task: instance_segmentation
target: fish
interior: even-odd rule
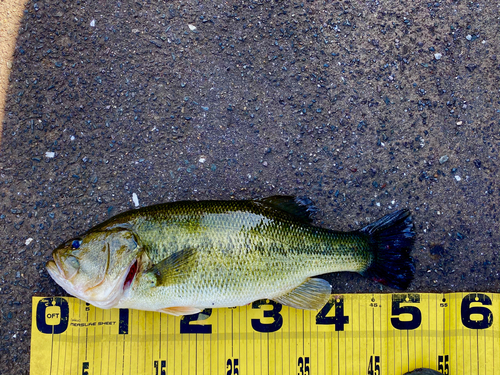
[[[414,277],[415,267],[410,253],[416,236],[410,211],[406,209],[393,212],[360,229],[349,232],[336,231],[313,225],[313,216],[317,210],[309,198],[286,196],[273,196],[259,199],[226,201],[222,200],[180,201],[154,205],[123,212],[90,229],[83,235],[66,241],[52,252],[52,259],[46,263],[47,272],[66,292],[99,308],[128,308],[180,315],[196,314],[205,309],[242,306],[264,298],[298,309],[320,310],[328,301],[332,292],[331,283],[318,276],[330,273],[346,271],[359,273],[375,281],[397,289],[406,289]]]

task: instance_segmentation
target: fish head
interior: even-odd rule
[[[121,230],[109,230],[90,232],[80,238],[71,239],[54,250],[52,254],[53,259],[46,264],[46,268],[53,279],[70,294],[75,296],[95,306],[102,308],[110,308],[117,304],[126,289],[130,287],[138,268],[138,258],[141,250],[135,235],[129,230],[119,229]]]

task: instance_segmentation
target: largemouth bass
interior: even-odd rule
[[[389,286],[402,289],[407,287],[413,278],[414,266],[409,254],[414,240],[414,229],[409,211],[403,210],[392,213],[359,230],[351,232],[340,232],[313,226],[310,214],[314,209],[310,200],[283,196],[276,196],[263,199],[242,201],[183,201],[156,205],[133,210],[119,214],[96,226],[80,237],[69,240],[53,251],[53,259],[45,265],[52,278],[70,294],[100,308],[130,308],[162,312],[178,315],[194,314],[206,308],[241,306],[259,299],[270,299],[293,308],[318,310],[325,305],[331,295],[331,286],[327,281],[313,276],[334,272],[347,271],[358,272]]]

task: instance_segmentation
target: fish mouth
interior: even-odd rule
[[[49,264],[50,262],[50,267],[52,272],[58,274],[58,277],[62,277],[66,280],[70,280],[71,279],[77,274],[78,270],[74,268],[68,269],[68,267],[64,267],[64,263],[60,256],[59,252],[54,251],[52,255],[53,259],[53,261],[51,261],[47,262],[46,266],[49,271]]]
[[[54,257],[54,260],[51,260],[46,263],[46,268],[49,274],[58,284],[62,286],[66,289],[66,287],[62,285],[64,284],[68,284],[69,279],[68,276],[67,272],[61,267],[60,263],[57,258]]]
[[[51,260],[46,263],[46,268],[50,276],[56,281],[60,280],[60,279],[65,277],[61,276],[64,274],[61,270],[53,260]]]
[[[78,290],[74,284],[69,280],[67,279],[66,274],[57,261],[50,260],[46,264],[46,268],[49,274],[56,283],[60,285],[64,290],[70,294],[82,299],[82,291]]]

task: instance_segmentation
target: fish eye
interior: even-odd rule
[[[78,249],[80,246],[82,242],[81,240],[73,240],[72,245],[71,245],[73,249]]]

